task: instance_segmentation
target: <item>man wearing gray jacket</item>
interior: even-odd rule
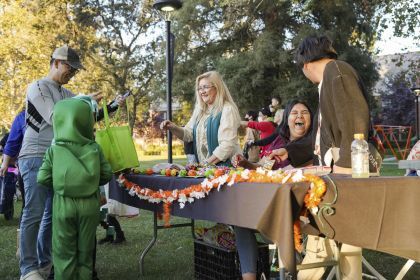
[[[71,91],[63,87],[80,70],[84,68],[76,51],[68,46],[63,46],[56,49],[52,55],[50,63],[50,68],[48,76],[30,84],[27,90],[26,105],[26,122],[27,126],[19,156],[19,166],[24,182],[26,203],[24,208],[21,222],[20,255],[20,265],[21,279],[28,280],[41,280],[48,276],[52,267],[51,248],[51,216],[52,190],[37,183],[37,174],[46,150],[51,144],[53,138],[52,115],[54,106],[58,101],[75,96]],[[100,94],[91,94],[92,99],[101,99]]]

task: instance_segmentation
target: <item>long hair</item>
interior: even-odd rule
[[[196,102],[194,111],[193,115],[195,115],[197,120],[205,113],[206,113],[209,107],[206,103],[204,103],[199,93],[198,88],[200,80],[204,78],[208,79],[212,86],[214,86],[216,90],[216,97],[213,105],[211,108],[210,114],[215,115],[223,110],[223,106],[227,103],[231,105],[234,111],[238,122],[241,119],[238,108],[233,99],[227,87],[220,74],[216,71],[210,71],[199,75],[196,79],[195,88]]]
[[[307,134],[311,132],[312,131],[313,119],[313,113],[312,111],[306,102],[299,100],[292,100],[287,103],[284,110],[283,115],[282,121],[278,127],[277,128],[278,131],[280,136],[284,139],[290,139],[290,129],[288,123],[288,118],[293,108],[296,104],[301,104],[305,106],[308,110],[310,114],[311,119],[311,123],[309,128],[307,132]]]

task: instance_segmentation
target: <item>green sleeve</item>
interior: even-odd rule
[[[52,147],[48,148],[45,154],[43,159],[43,163],[39,169],[37,176],[37,181],[38,183],[47,187],[52,187],[53,185],[52,166],[53,168],[52,162],[53,156],[53,152]]]
[[[113,174],[112,169],[108,161],[106,160],[101,148],[100,147],[98,144],[99,149],[100,163],[100,177],[99,184],[102,185],[103,185],[109,182],[112,178]]]

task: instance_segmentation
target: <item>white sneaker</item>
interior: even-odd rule
[[[38,270],[39,274],[44,278],[42,279],[46,279],[48,278],[51,271],[52,265],[52,263],[49,264],[45,266],[46,267],[40,268]]]
[[[38,271],[39,270],[35,270],[33,271],[32,271],[23,276],[20,277],[20,280],[44,280],[44,279]]]

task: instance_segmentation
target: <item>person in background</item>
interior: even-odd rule
[[[10,133],[8,132],[9,133],[5,133],[0,141],[0,151],[2,154],[5,146]]]
[[[13,121],[10,132],[4,146],[2,163],[0,169],[0,176],[5,176],[8,166],[16,164],[16,160],[20,150],[26,126],[25,123],[25,111],[21,111],[15,118]]]
[[[25,120],[25,111],[23,110],[17,115],[13,121],[8,139],[4,148],[3,154],[3,158],[2,163],[0,169],[0,176],[6,176],[7,171],[9,166],[13,165],[16,167],[18,167],[17,157],[21,148],[23,138],[26,127]],[[21,194],[22,200],[22,210],[20,216],[18,225],[17,238],[17,245],[18,243],[16,254],[17,257],[20,258],[19,248],[20,232],[20,221],[22,217],[23,211],[25,204],[25,195],[22,177],[19,171],[17,177],[19,190]]]
[[[241,125],[245,127],[254,129],[259,131],[260,132],[259,139],[263,139],[269,136],[275,131],[276,125],[271,121],[268,119],[271,117],[271,113],[269,109],[265,107],[261,109],[260,108],[258,115],[258,121],[243,121],[242,120]],[[261,149],[259,157],[261,158],[266,155],[266,151],[269,146],[270,145],[263,145],[265,146],[261,146]],[[252,145],[252,142],[248,143]]]
[[[298,46],[296,54],[296,60],[304,75],[313,83],[318,85],[319,103],[318,115],[315,119],[314,130],[315,134],[314,138],[316,159],[320,165],[332,166],[332,173],[351,174],[351,144],[356,133],[363,133],[368,140],[371,135],[369,110],[367,93],[359,76],[352,66],[343,61],[337,60],[337,54],[329,38],[325,36],[308,36]],[[340,261],[340,271],[343,279],[362,279],[362,249],[344,243],[341,248]],[[309,236],[307,247],[318,248],[318,253],[309,251],[305,257],[304,263],[315,260],[320,256],[329,255],[326,248],[336,244],[326,242],[323,238],[315,239],[315,237]],[[300,271],[297,279],[320,279],[325,270],[324,268],[313,269]]]
[[[274,116],[273,121],[275,123],[279,126],[282,121],[283,113],[284,110],[281,107],[282,101],[280,97],[272,97],[271,102],[271,103],[269,106],[270,110]]]
[[[420,161],[420,139],[412,148],[408,156],[407,155],[407,160],[415,160]],[[406,172],[405,176],[420,176],[420,169],[407,169]]]
[[[232,98],[230,93],[220,74],[214,70],[200,75],[196,79],[196,102],[192,116],[185,127],[181,127],[168,120],[163,121],[160,126],[163,130],[169,130],[177,137],[185,142],[193,142],[196,161],[201,164],[226,165],[231,165],[230,158],[237,153],[241,153],[238,138],[238,129],[240,125],[240,117],[238,109]]]
[[[248,161],[253,162],[258,162],[259,160],[260,147],[251,145],[249,144],[259,140],[259,133],[257,130],[247,127],[244,139],[245,144],[244,147],[244,156],[246,152]],[[248,122],[257,120],[259,114],[255,111],[248,111],[246,115],[245,116],[245,121],[249,121]]]
[[[54,136],[53,143],[47,150],[37,176],[37,182],[42,185],[53,189],[54,194],[52,215],[53,223],[53,258],[55,279],[62,280],[91,280],[93,273],[93,256],[95,244],[96,229],[99,222],[100,199],[99,186],[105,184],[111,180],[113,173],[110,165],[105,158],[99,145],[94,140],[94,126],[95,122],[90,103],[84,99],[73,99],[60,100],[54,107],[53,122]]]
[[[0,192],[1,196],[0,207],[0,213],[4,214],[5,220],[9,220],[13,219],[14,209],[14,197],[16,192],[17,174],[17,170],[15,165],[10,163],[6,166],[4,174],[0,178]],[[0,142],[0,146],[3,153],[6,148],[7,142],[11,133],[6,133],[3,137]],[[3,161],[2,164],[6,164]]]
[[[273,166],[272,169],[282,168],[288,166],[289,164],[294,167],[300,167],[312,164],[313,155],[312,144],[312,134],[311,136],[313,114],[306,102],[297,100],[292,100],[287,104],[285,109],[282,123],[276,128],[275,132],[268,137],[252,143],[252,145],[262,146],[263,145],[268,145],[266,156],[270,159],[277,160]],[[260,166],[264,165],[261,163],[252,163],[240,156],[235,158],[234,166],[241,166],[248,169],[255,169]]]
[[[104,220],[100,222],[101,226],[106,230],[106,236],[98,241],[99,244],[110,243],[114,245],[118,245],[125,242],[126,238],[117,217],[134,217],[139,215],[139,209],[119,202],[110,198],[109,197],[109,184],[103,185],[103,192],[105,199],[106,204],[102,205],[101,210],[105,212],[105,216]]]

